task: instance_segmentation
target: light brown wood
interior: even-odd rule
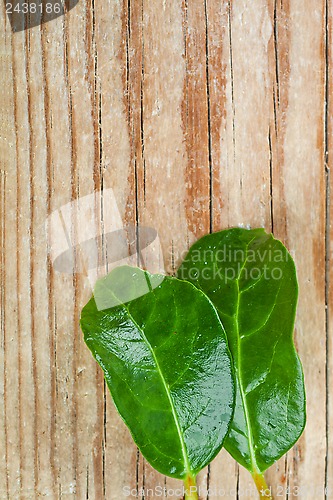
[[[332,102],[333,90],[332,70],[333,62],[333,7],[332,2],[328,2],[325,9],[326,33],[325,56],[326,75],[325,84],[325,99],[327,102],[325,120],[325,157],[326,161],[325,176],[326,201],[325,208],[325,233],[326,237],[325,246],[325,259],[326,263],[325,276],[325,283],[326,323],[325,327],[326,337],[326,440],[326,450],[327,458],[325,470],[325,483],[329,492],[333,492],[333,476],[331,472],[333,465],[333,441],[332,437],[333,423],[333,325],[332,316],[333,318],[333,268],[332,264],[333,258],[333,205],[332,200],[333,186],[332,165],[333,129],[333,100]]]
[[[308,423],[305,432],[294,448],[268,471],[267,478],[278,498],[319,498],[333,498],[332,464],[333,382],[332,202],[333,66],[333,4],[327,0],[247,0],[178,0],[93,2],[81,0],[73,10],[47,24],[13,34],[2,3],[0,22],[0,95],[1,109],[0,152],[1,262],[0,415],[0,497],[11,499],[60,498],[123,499],[125,487],[151,489],[158,485],[169,490],[168,498],[180,498],[169,493],[181,483],[159,475],[139,454],[125,426],[115,410],[100,371],[83,342],[79,326],[80,311],[92,291],[86,275],[57,272],[48,249],[55,237],[47,217],[67,204],[96,192],[95,211],[85,225],[98,233],[111,217],[105,210],[109,188],[113,192],[124,227],[148,226],[157,230],[162,248],[165,271],[173,274],[191,243],[206,233],[233,226],[262,226],[283,240],[295,258],[301,287],[295,337],[306,375]],[[251,497],[251,478],[223,450],[210,466],[200,473],[199,486],[212,489],[207,499]],[[79,212],[70,216],[67,237],[76,243],[87,228],[78,224]]]

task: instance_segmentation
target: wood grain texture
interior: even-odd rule
[[[171,492],[181,483],[159,475],[139,454],[125,426],[115,410],[101,373],[85,346],[79,327],[79,313],[91,293],[91,281],[83,274],[56,271],[49,249],[58,237],[48,222],[50,213],[94,193],[94,209],[82,221],[82,209],[70,209],[65,233],[72,244],[78,243],[87,230],[98,233],[113,222],[106,207],[111,189],[125,230],[149,225],[159,233],[165,271],[173,274],[191,243],[206,233],[234,226],[263,226],[283,241],[295,258],[301,288],[295,336],[304,367],[308,404],[308,424],[298,444],[268,471],[267,478],[278,498],[333,498],[333,288],[332,258],[333,244],[332,174],[333,136],[333,4],[328,0],[232,0],[108,1],[81,0],[69,13],[41,26],[13,34],[2,3],[0,22],[0,96],[1,108],[0,153],[1,266],[0,409],[0,499],[67,498],[120,500],[126,486],[139,491],[133,498],[142,498],[141,489],[166,488],[169,499],[181,498]],[[254,498],[250,476],[223,451],[200,475],[201,499]],[[102,239],[99,260],[107,249]],[[100,273],[107,273],[108,265],[100,264]]]
[[[333,205],[332,198],[333,188],[332,165],[333,129],[333,81],[332,77],[333,57],[333,7],[332,2],[327,2],[325,6],[325,98],[326,105],[325,110],[325,158],[326,162],[325,167],[325,187],[326,191],[325,204],[325,237],[325,259],[326,263],[325,274],[325,286],[326,323],[325,327],[326,337],[326,440],[325,444],[327,457],[325,471],[325,483],[326,487],[329,492],[333,492],[333,476],[331,472],[333,465],[333,353],[333,268],[332,264],[333,260]]]

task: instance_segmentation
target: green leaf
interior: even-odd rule
[[[136,443],[147,460],[161,473],[181,479],[192,478],[211,461],[221,448],[231,420],[234,407],[234,382],[231,358],[225,334],[216,310],[207,297],[193,285],[175,278],[153,275],[139,269],[125,266],[114,269],[108,276],[97,282],[93,297],[83,309],[81,317],[81,325],[86,343],[103,370],[116,407],[129,428]],[[111,304],[107,309],[99,310],[96,304],[102,304],[104,308]],[[124,296],[128,302],[122,304]]]
[[[305,424],[305,395],[302,368],[293,343],[293,334],[298,288],[294,262],[282,243],[260,229],[249,230],[236,228],[205,236],[192,246],[178,272],[178,278],[190,281],[207,294],[217,309],[226,331],[235,368],[237,389],[235,414],[224,446],[235,459],[255,476],[263,472],[292,447],[303,431]]]

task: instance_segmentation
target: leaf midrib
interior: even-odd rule
[[[237,286],[237,301],[235,315],[235,323],[237,343],[237,355],[238,367],[236,367],[236,375],[238,379],[240,392],[243,405],[244,409],[246,424],[248,432],[248,438],[250,455],[253,471],[259,473],[261,472],[258,466],[256,459],[254,450],[253,437],[251,428],[250,421],[249,411],[247,406],[246,397],[243,386],[241,372],[241,339],[239,329],[239,315],[240,297],[241,295],[239,285],[239,280],[242,272],[246,265],[248,257],[248,249],[250,245],[255,238],[251,239],[246,246],[245,255],[245,259],[243,264],[235,281]]]
[[[247,405],[246,394],[243,387],[242,376],[241,347],[241,342],[243,337],[240,336],[239,319],[240,298],[243,291],[247,291],[247,289],[241,291],[239,285],[239,281],[248,259],[248,250],[251,244],[256,239],[256,235],[246,244],[245,251],[245,258],[235,281],[237,288],[237,299],[235,311],[232,316],[226,315],[233,319],[237,342],[237,365],[235,362],[235,372],[239,387],[240,394],[244,410],[245,421],[248,434],[248,441],[251,464],[252,468],[251,472],[261,474],[262,472],[258,465],[255,454],[253,434],[252,435],[251,421],[248,407]],[[281,287],[281,283],[272,309],[273,311],[276,306],[277,297]],[[271,312],[267,319],[268,322]],[[219,311],[223,314],[223,311]],[[259,328],[261,329],[263,325]]]
[[[239,305],[239,300],[238,298],[235,319],[235,323],[237,339],[237,345],[238,367],[236,370],[239,386],[241,397],[244,409],[246,424],[248,432],[248,436],[249,448],[251,460],[253,471],[260,472],[256,460],[254,450],[252,431],[251,429],[249,411],[247,406],[246,397],[243,386],[242,378],[241,373],[241,339],[239,333],[238,313]],[[239,289],[238,280],[236,280],[238,293]]]
[[[128,315],[140,332],[142,337],[142,338],[148,347],[152,355],[154,361],[156,365],[157,370],[160,377],[168,399],[169,401],[172,413],[175,423],[180,443],[186,471],[188,474],[192,475],[186,448],[185,442],[182,434],[181,429],[177,415],[171,395],[169,389],[168,385],[163,375],[158,361],[156,357],[155,353],[144,332],[133,317],[128,308],[125,304],[122,304],[126,311],[127,311]]]

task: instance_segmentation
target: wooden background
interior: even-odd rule
[[[159,232],[167,271],[173,273],[187,247],[205,233],[239,225],[263,226],[286,244],[296,260],[300,285],[300,296],[295,338],[304,365],[308,400],[308,424],[298,444],[268,472],[267,478],[281,498],[325,499],[324,486],[330,488],[326,498],[333,499],[333,353],[332,349],[333,277],[330,261],[332,253],[332,206],[330,202],[333,119],[332,0],[104,0],[83,0],[65,16],[48,23],[13,35],[2,2],[0,34],[1,88],[1,284],[0,395],[0,498],[10,500],[43,498],[124,499],[123,486],[150,488],[159,485],[169,488],[168,498],[180,498],[169,490],[181,483],[158,475],[143,461],[113,406],[99,370],[83,342],[78,322],[80,310],[91,293],[84,276],[56,272],[52,266],[45,222],[48,215],[70,201],[112,187],[124,225],[149,225]],[[249,498],[244,489],[252,482],[224,450],[200,476],[200,484],[225,490],[224,498]],[[224,497],[213,491],[202,498],[216,499]]]

